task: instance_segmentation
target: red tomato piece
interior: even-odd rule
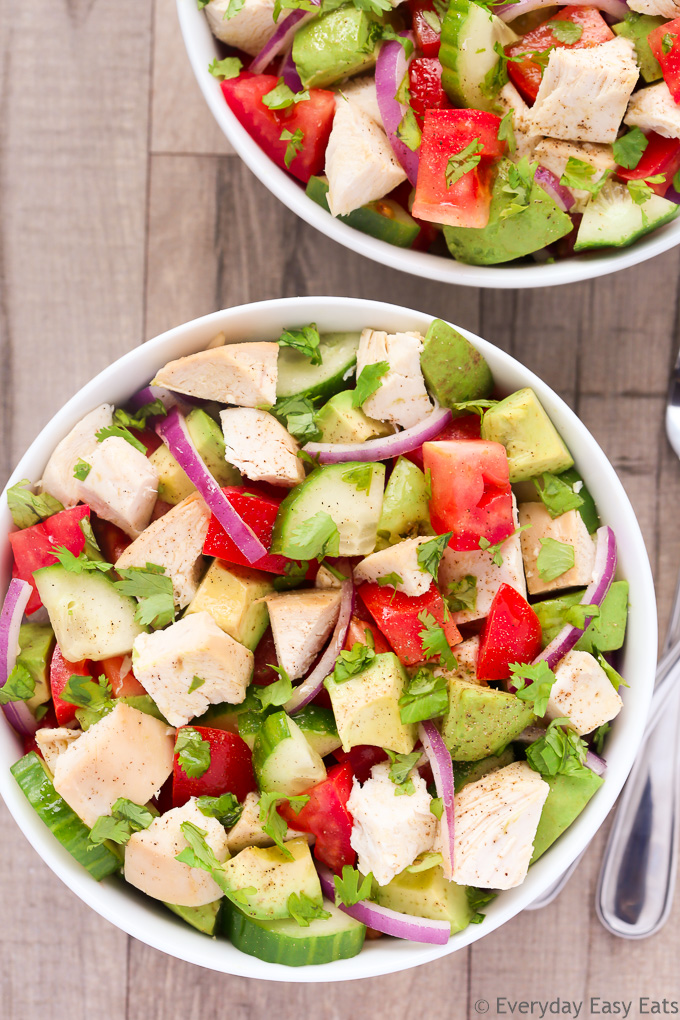
[[[64,658],[58,645],[56,645],[51,658],[49,672],[50,687],[55,712],[58,724],[62,726],[76,720],[76,706],[61,699],[60,695],[72,675],[84,676],[89,678],[92,676],[89,659],[76,662],[70,662]]]
[[[91,521],[94,534],[105,560],[110,563],[115,564],[117,560],[131,543],[131,538],[117,526],[92,514]]]
[[[250,749],[240,736],[226,731],[208,727],[196,726],[192,727],[210,744],[210,765],[204,774],[195,778],[188,777],[179,762],[179,755],[175,755],[173,771],[173,807],[183,806],[192,796],[218,796],[226,792],[232,792],[239,801],[243,801],[249,792],[257,790],[252,764],[252,755]],[[184,727],[180,727],[177,731],[178,735]]]
[[[425,624],[417,617],[424,612],[430,613],[442,628],[450,647],[460,642],[461,636],[446,607],[441,595],[434,584],[423,596],[410,597],[387,586],[380,586],[376,583],[364,583],[357,590],[359,595],[401,661],[407,666],[429,660],[424,650],[421,633],[425,631]]]
[[[450,440],[481,439],[481,420],[478,414],[466,414],[454,419],[447,423],[432,441],[436,442]],[[423,454],[422,445],[411,452],[403,455],[424,471]]]
[[[131,669],[131,660],[129,656],[115,656],[97,662],[96,668],[105,675],[111,686],[113,697],[122,697],[141,696],[147,693],[145,689],[137,679]]]
[[[451,440],[440,442],[428,442],[423,445],[424,468],[431,472],[431,497],[429,503],[431,522],[437,533],[454,532],[449,544],[456,551],[479,549],[479,541],[482,537],[494,544],[508,537],[514,530],[512,499],[506,451],[502,444],[481,440]]]
[[[375,652],[378,654],[393,651],[386,639],[372,622],[360,619],[356,616],[352,616],[348,629],[347,635],[344,646],[344,650],[351,651],[355,643],[368,644],[367,631],[372,635]]]
[[[441,26],[438,30],[435,25],[440,19],[435,10],[433,0],[409,0],[409,4],[412,14],[412,26],[417,48],[426,57],[438,57],[441,41]]]
[[[409,85],[411,101],[411,105],[416,115],[422,119],[427,109],[449,109],[451,105],[441,83],[442,66],[436,57],[423,57],[412,60],[409,66]]]
[[[347,802],[352,791],[353,773],[350,763],[343,763],[330,769],[325,780],[304,792],[310,799],[297,814],[287,801],[278,807],[278,811],[290,828],[315,835],[316,839],[313,850],[315,858],[340,874],[344,865],[353,866],[356,860],[356,853],[351,846],[350,841],[353,820],[347,808]]]
[[[372,766],[388,759],[387,755],[383,748],[372,745],[356,745],[346,752],[340,749],[336,750],[334,754],[337,760],[342,763],[348,763],[357,779],[362,784],[369,778]]]
[[[659,26],[649,33],[647,39],[652,52],[660,64],[664,79],[676,103],[680,103],[680,17]]]
[[[430,109],[425,112],[415,199],[412,212],[415,217],[434,222],[467,227],[482,228],[488,223],[493,173],[492,161],[503,155],[506,143],[497,139],[501,119],[493,114],[475,110]],[[447,168],[451,157],[461,152],[474,141],[481,143],[482,149],[477,163],[452,184],[447,181]]]
[[[623,181],[645,179],[662,174],[664,175],[664,181],[656,183],[650,183],[649,187],[658,195],[663,197],[672,183],[673,177],[680,167],[680,139],[664,137],[654,132],[647,134],[648,145],[643,153],[637,166],[633,170],[617,166],[616,173]]]
[[[544,52],[552,48],[587,48],[595,46],[614,38],[614,34],[597,9],[569,5],[535,28],[524,35],[518,42],[506,47],[507,57],[516,57],[529,52]],[[534,104],[542,79],[543,67],[529,58],[518,62],[510,60],[507,66],[509,78],[529,105]],[[550,23],[556,20],[569,21],[581,27],[582,33],[579,39],[573,43],[562,42],[553,33]]]
[[[523,663],[532,661],[541,650],[541,626],[538,617],[527,601],[510,585],[502,584],[495,595],[481,635],[477,666],[477,678],[481,680],[500,680],[509,678],[509,665],[516,662]]]
[[[63,546],[77,556],[84,550],[85,538],[80,525],[81,520],[90,516],[90,507],[85,505],[78,506],[60,511],[44,521],[9,535],[14,557],[13,575],[32,584],[33,592],[29,599],[26,610],[27,614],[33,614],[42,604],[33,577],[33,571],[58,562],[51,550],[56,546]]]
[[[309,98],[281,111],[270,110],[262,101],[263,97],[277,86],[279,79],[273,75],[254,75],[246,73],[220,84],[226,101],[232,111],[251,136],[274,162],[304,182],[312,176],[323,172],[325,153],[335,111],[335,94],[327,90],[309,89]],[[285,157],[288,141],[280,139],[284,129],[294,135],[298,130],[302,132],[301,146],[288,168],[285,164]]]

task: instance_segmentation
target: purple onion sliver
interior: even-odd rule
[[[342,444],[308,443],[303,448],[310,456],[319,456],[321,464],[330,464],[351,461],[376,461],[388,459],[410,452],[436,436],[452,417],[452,411],[447,408],[436,407],[430,415],[418,424],[400,432],[384,438],[369,440],[359,444]]]
[[[0,613],[0,688],[5,685],[16,663],[19,647],[19,633],[24,612],[32,591],[31,584],[15,577],[10,582]],[[38,725],[28,706],[23,702],[12,702],[3,706],[3,710],[13,728],[21,735],[31,735],[37,730]]]
[[[199,492],[210,510],[245,557],[253,564],[267,554],[267,550],[251,529],[243,520],[231,504],[197,452],[189,434],[183,417],[177,407],[173,407],[166,418],[160,420],[155,426],[156,431]]]
[[[340,608],[337,622],[329,643],[328,647],[312,672],[296,689],[284,708],[289,714],[301,710],[318,694],[322,687],[324,679],[332,672],[340,652],[344,645],[349,627],[354,606],[355,595],[353,583],[351,577],[342,582]]]
[[[284,59],[280,69],[280,75],[285,83],[292,92],[297,93],[304,89],[295,64],[292,57],[292,47],[288,52]]]
[[[407,107],[400,103],[395,97],[403,79],[407,73],[410,60],[406,58],[404,47],[396,39],[382,44],[378,55],[375,74],[377,101],[383,125],[396,158],[404,169],[411,184],[415,186],[417,182],[419,159],[419,152],[412,150],[399,139],[397,132]],[[401,31],[400,36],[413,42],[413,34]]]
[[[666,193],[664,197],[670,201],[676,204],[680,204],[680,194],[671,186]]]
[[[586,755],[584,764],[599,776],[603,776],[605,774],[607,767],[605,760],[600,756],[589,750]]]
[[[291,44],[294,35],[304,22],[314,16],[313,12],[296,9],[280,20],[273,34],[260,51],[253,59],[248,70],[255,74],[262,74],[274,58]],[[320,0],[311,0],[316,5],[320,4]]]
[[[382,933],[406,940],[437,945],[447,945],[451,935],[450,922],[418,917],[398,912],[365,899],[350,907],[338,902],[337,907],[356,920]],[[324,895],[331,901],[335,901],[335,890],[332,873],[327,867],[316,862],[320,882]]]
[[[567,212],[573,207],[575,200],[569,189],[559,183],[559,179],[550,170],[540,165],[536,171],[535,178],[536,181],[556,203],[562,211]]]
[[[440,825],[443,861],[442,866],[445,877],[452,881],[454,869],[455,784],[451,757],[439,732],[432,721],[424,721],[419,726],[419,736],[432,770],[437,796],[442,799],[443,809]]]

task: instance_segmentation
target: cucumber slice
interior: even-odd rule
[[[192,907],[166,903],[165,906],[187,923],[201,932],[214,937],[217,933],[223,899],[197,907]]]
[[[133,619],[138,605],[135,599],[119,594],[109,579],[100,573],[73,574],[57,563],[34,571],[34,578],[39,594],[48,614],[63,656],[67,661],[76,662],[85,659],[100,660],[129,653],[137,636],[146,631]]]
[[[400,247],[410,248],[421,230],[419,225],[407,211],[394,200],[384,198],[369,203],[337,218],[364,233]],[[326,178],[311,176],[305,193],[320,206],[330,213],[327,198],[329,186]]]
[[[339,737],[333,713],[330,709],[316,705],[310,704],[296,714],[295,721],[310,745],[322,758],[340,747],[342,742]]]
[[[675,218],[680,212],[680,206],[660,196],[652,195],[641,206],[635,203],[625,185],[609,180],[596,197],[589,202],[585,208],[575,244],[575,252],[612,246],[621,247],[630,245],[641,237]]]
[[[308,357],[289,347],[282,347],[279,352],[278,363],[277,398],[286,398],[294,396],[306,397],[312,400],[324,402],[341,390],[347,388],[347,382],[355,375],[356,359],[360,336],[358,332],[322,334],[319,350],[322,360],[321,365],[312,365]]]
[[[501,54],[497,51],[519,39],[511,28],[485,8],[469,0],[452,0],[442,23],[441,42],[439,57],[442,67],[442,85],[454,105],[491,112],[497,112],[496,97],[502,84],[500,70]]]
[[[271,552],[288,556],[293,559],[299,558],[294,531],[319,512],[324,512],[331,516],[340,533],[339,556],[367,555],[375,548],[378,523],[382,509],[385,469],[383,464],[374,464],[369,488],[359,490],[351,477],[353,469],[367,466],[354,462],[323,466],[313,471],[302,484],[293,489],[280,506],[273,530]]]
[[[283,710],[266,716],[255,738],[253,750],[253,766],[260,789],[266,791],[278,791],[292,796],[300,794],[311,786],[323,781],[326,775],[325,767],[320,756],[310,745],[295,721],[287,716]]]
[[[93,846],[89,840],[89,829],[56,791],[46,766],[35,752],[30,752],[10,767],[11,772],[28,801],[59,842],[97,881],[120,870],[121,863],[118,857],[104,844]]]
[[[256,737],[260,730],[263,722],[266,716],[261,710],[245,711],[237,716],[237,733],[244,741],[252,751],[254,746]]]
[[[325,899],[322,907],[332,915],[326,919],[312,920],[308,927],[302,927],[292,918],[275,921],[266,921],[248,917],[233,904],[228,903],[223,914],[223,931],[235,946],[243,952],[268,962],[294,966],[318,965],[353,957],[361,951],[365,936],[365,926],[341,911]]]

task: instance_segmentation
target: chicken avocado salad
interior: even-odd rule
[[[485,903],[525,881],[528,869],[569,827],[604,782],[607,733],[622,707],[617,657],[625,639],[629,584],[616,576],[616,546],[561,436],[532,388],[501,394],[480,351],[452,326],[435,319],[426,332],[319,333],[315,324],[284,330],[277,341],[227,343],[221,334],[206,349],[171,361],[122,408],[104,403],[87,413],[55,447],[39,481],[21,480],[7,490],[13,571],[0,616],[0,704],[26,751],[10,770],[24,795],[60,843],[97,880],[115,874],[205,934],[228,939],[243,953],[291,966],[327,963],[357,955],[367,937],[388,936],[441,945],[472,923],[483,922]]]
[[[680,208],[680,9],[674,0],[599,0],[591,4],[547,4],[545,0],[405,0],[197,0],[226,55],[210,63],[229,108],[267,155],[304,185],[308,196],[334,216],[359,230],[396,245],[448,256],[466,264],[491,265],[527,258],[544,263],[599,249],[626,246],[677,217]]]

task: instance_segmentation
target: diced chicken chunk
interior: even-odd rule
[[[445,676],[451,679],[460,679],[486,686],[486,681],[477,680],[477,662],[479,653],[480,639],[479,635],[474,635],[455,646],[455,656],[457,665],[455,670],[449,670],[440,666],[434,668],[434,674],[438,676]]]
[[[78,729],[71,729],[67,727],[58,727],[54,728],[40,728],[35,735],[35,741],[50,771],[54,773],[57,760],[62,753],[76,740],[82,735],[82,731]]]
[[[337,88],[339,101],[343,100],[356,106],[383,130],[383,122],[378,105],[375,79],[374,74],[360,76],[342,84]]]
[[[426,388],[420,365],[420,356],[423,350],[423,337],[417,332],[406,332],[391,334],[380,330],[364,329],[361,335],[357,358],[357,379],[366,366],[386,361],[390,367],[380,379],[381,385],[363,404],[363,410],[370,416],[379,420],[386,421],[408,428],[423,420],[433,410]]]
[[[165,386],[177,392],[210,400],[247,407],[275,404],[276,397],[278,345],[272,342],[245,342],[231,344],[199,352],[168,363],[155,375],[154,385]]]
[[[263,481],[291,488],[305,479],[304,464],[298,456],[299,445],[282,424],[272,415],[265,411],[252,408],[230,408],[221,412],[221,421],[225,439],[226,459],[252,481]]]
[[[79,482],[74,475],[75,466],[78,460],[88,458],[99,444],[96,438],[96,432],[112,424],[113,405],[102,404],[86,415],[58,444],[49,458],[39,485],[40,491],[50,493],[66,507],[75,506],[79,500]]]
[[[264,832],[260,819],[260,799],[257,793],[252,792],[247,795],[243,804],[243,811],[238,821],[227,833],[227,845],[230,853],[234,855],[249,846],[266,847],[274,845],[274,841]],[[284,838],[284,842],[294,838],[306,838],[308,842],[312,842],[314,837],[288,828]]]
[[[520,885],[525,879],[533,850],[533,843],[543,807],[550,787],[526,762],[515,762],[463,787],[455,797],[454,871],[453,879],[457,884],[496,889],[508,889]]]
[[[455,598],[458,592],[462,601],[473,603],[469,608],[452,611],[452,618],[457,625],[470,622],[487,616],[496,593],[502,584],[509,584],[525,598],[527,593],[519,534],[513,534],[500,546],[501,566],[496,564],[492,555],[485,550],[457,551],[448,546],[441,560],[438,577],[440,588],[445,594],[449,593]]]
[[[328,198],[329,209],[334,216],[344,215],[372,201],[382,198],[406,179],[406,174],[397,161],[384,131],[357,103],[348,102],[339,96],[336,102],[336,111],[325,157],[325,170],[329,185]]]
[[[617,716],[623,705],[621,698],[614,688],[605,671],[590,653],[574,650],[565,655],[555,669],[556,680],[552,687],[545,717],[549,720],[565,717],[569,718],[578,735],[589,733]]]
[[[187,616],[163,630],[141,635],[135,640],[133,651],[133,670],[136,677],[151,696],[163,714],[173,726],[184,726],[190,719],[202,715],[210,704],[225,702],[236,704],[243,702],[252,674],[254,657],[252,652],[222,630],[208,612],[202,611]],[[195,677],[199,677],[204,682],[188,693]]]
[[[665,137],[674,138],[680,138],[680,107],[674,100],[665,81],[640,90],[632,96],[624,120],[627,125],[639,127],[644,133],[653,131]]]
[[[529,525],[528,529],[521,532],[520,537],[528,590],[531,595],[570,587],[588,585],[592,581],[595,558],[595,545],[578,511],[571,510],[553,519],[543,503],[522,503],[519,508],[520,525]],[[539,574],[538,557],[542,550],[541,540],[550,539],[573,548],[575,565],[552,580],[543,580]]]
[[[340,589],[342,582],[322,563],[318,570],[315,580],[315,587],[322,590],[335,589]]]
[[[193,493],[149,525],[143,533],[121,554],[116,563],[116,568],[145,567],[148,562],[163,567],[172,579],[175,601],[182,609],[190,602],[196,593],[204,565],[202,551],[210,518],[210,512],[199,493]]]
[[[357,584],[363,581],[372,582],[391,574],[395,574],[402,579],[394,584],[396,589],[409,596],[415,597],[425,594],[430,588],[433,580],[432,575],[423,569],[418,562],[418,548],[431,540],[428,536],[404,540],[379,552],[373,553],[362,560],[354,570],[354,577]]]
[[[633,43],[626,38],[618,37],[613,40],[588,48],[557,48],[551,52],[531,115],[532,126],[537,132],[549,137],[611,144],[616,138],[630,96],[638,80],[639,74]]]
[[[122,796],[142,806],[156,795],[173,769],[174,731],[164,723],[119,701],[111,712],[92,726],[58,756],[54,771],[54,785],[56,790],[88,827],[92,827],[98,817],[109,814],[115,801]]]
[[[633,11],[654,16],[658,16],[672,20],[680,16],[680,0],[629,0],[628,5]]]
[[[531,118],[531,110],[512,83],[508,82],[500,91],[498,95],[498,101],[505,113],[512,111],[513,115],[512,122],[516,145],[514,156],[516,160],[526,157],[533,159],[536,145],[542,137],[540,133],[535,130]]]
[[[124,876],[129,883],[152,898],[180,906],[199,907],[221,898],[223,893],[210,874],[203,869],[191,867],[175,859],[189,845],[181,828],[182,823],[189,822],[206,833],[205,840],[219,862],[225,862],[229,857],[226,832],[218,820],[204,815],[196,805],[193,797],[185,805],[170,810],[154,820],[148,828],[132,834],[125,849]]]
[[[267,605],[279,664],[287,671],[291,679],[297,679],[307,672],[333,630],[338,618],[341,598],[339,590],[302,590],[265,596],[265,601]]]
[[[148,458],[124,439],[119,437],[109,437],[99,444],[86,459],[90,466],[90,470],[84,480],[78,483],[80,500],[89,505],[98,516],[113,523],[133,538],[137,538],[149,523],[157,497],[158,487],[158,473]]]
[[[553,138],[544,138],[535,147],[535,159],[544,167],[552,172],[559,180],[564,173],[568,160],[572,158],[588,164],[596,168],[591,181],[597,182],[607,170],[613,170],[616,166],[616,161],[613,156],[613,149],[611,145],[599,145],[587,142],[582,144]],[[573,211],[581,211],[592,196],[589,192],[579,189],[570,189],[576,201]]]
[[[420,854],[432,848],[436,830],[436,819],[430,810],[430,798],[424,781],[414,769],[409,776],[416,790],[412,795],[397,795],[395,784],[389,778],[390,763],[379,763],[372,768],[370,777],[361,787],[355,778],[347,806],[353,820],[350,843],[358,855],[358,868],[364,875],[371,871],[379,885],[385,886]]]
[[[229,17],[225,16],[230,5],[230,0],[210,0],[205,10],[211,30],[216,37],[227,44],[254,56],[259,52],[278,27],[273,19],[274,0],[247,0],[235,16]],[[283,21],[286,13],[284,12],[279,21],[280,25]]]

